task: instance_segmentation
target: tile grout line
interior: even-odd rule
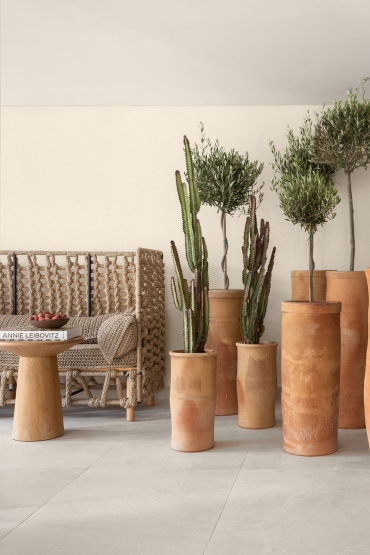
[[[27,520],[31,517],[45,505],[48,503],[56,496],[73,483],[79,478],[97,462],[103,457],[107,454],[125,439],[141,427],[145,422],[141,422],[138,426],[127,434],[122,439],[117,441],[109,450],[104,453],[99,457],[92,463],[87,467],[77,476],[73,479],[67,484],[58,491],[55,494],[42,504],[23,520],[19,523],[11,530],[0,539],[0,543],[5,538],[14,531]]]
[[[246,453],[244,458],[241,464],[238,472],[233,483],[225,501],[222,508],[218,518],[212,531],[208,541],[203,552],[203,555],[205,555],[207,549],[214,533],[216,528],[223,513],[226,505],[231,494],[234,488],[236,482],[243,467],[246,458],[249,453],[250,450],[255,438],[256,433],[255,433]]]

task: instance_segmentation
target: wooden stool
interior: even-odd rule
[[[82,342],[84,337],[80,336],[71,340],[65,341],[0,341],[0,348],[20,356],[19,365],[12,438],[19,441],[36,441],[52,439],[64,435],[63,417],[58,369],[57,354]]]

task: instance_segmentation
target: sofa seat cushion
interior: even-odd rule
[[[94,344],[79,344],[65,351],[58,356],[58,363],[59,369],[69,369],[92,370],[96,370],[108,368],[128,368],[137,366],[137,353],[136,349],[133,350],[121,357],[115,359],[114,363],[108,363],[105,359],[98,345]],[[19,357],[0,348],[0,370],[18,370]]]

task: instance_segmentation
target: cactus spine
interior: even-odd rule
[[[271,276],[275,257],[276,247],[273,248],[267,271],[265,271],[267,256],[267,252],[269,241],[269,224],[262,219],[260,225],[260,231],[258,232],[256,216],[256,200],[254,196],[249,196],[249,214],[246,221],[244,236],[244,243],[242,248],[243,258],[243,272],[242,276],[244,288],[244,295],[241,310],[241,329],[244,343],[251,344],[259,344],[261,338],[265,329],[264,324],[271,284]]]
[[[182,182],[180,172],[176,170],[176,184],[181,207],[186,256],[189,267],[194,276],[189,285],[183,274],[177,249],[175,243],[171,240],[171,249],[174,263],[176,278],[171,277],[171,290],[175,307],[183,312],[184,353],[203,353],[208,334],[209,320],[209,307],[208,292],[209,288],[208,267],[208,254],[206,244],[202,234],[200,223],[197,217],[200,207],[199,191],[195,181],[193,163],[188,139],[184,136],[184,145],[188,182],[188,186]]]

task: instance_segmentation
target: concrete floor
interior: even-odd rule
[[[368,555],[370,551],[370,458],[365,430],[341,430],[339,451],[332,456],[313,458],[296,457],[283,452],[281,416],[275,428],[257,431],[238,428],[236,417],[216,417],[216,448],[203,453],[183,454],[170,450],[170,418],[168,402],[162,401],[154,407],[141,406],[136,412],[137,421],[127,424],[124,410],[115,408],[100,409],[72,408],[65,410],[66,435],[56,440],[36,443],[15,442],[11,438],[12,408],[0,408],[0,555],[158,555]]]

